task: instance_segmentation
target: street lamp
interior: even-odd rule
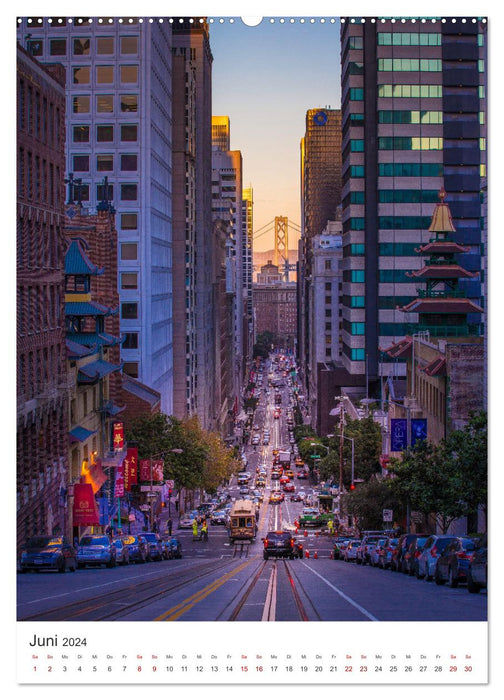
[[[153,491],[153,459],[156,457],[161,457],[164,463],[165,454],[168,452],[172,453],[179,454],[183,453],[183,450],[179,448],[174,448],[174,449],[163,451],[155,454],[151,454],[149,459],[150,463],[150,491],[148,495],[148,498],[150,502],[150,530],[152,530],[153,524],[153,509],[154,501],[157,500],[157,495]],[[169,498],[169,517],[171,514],[171,495]]]

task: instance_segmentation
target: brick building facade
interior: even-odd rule
[[[42,66],[19,46],[17,52],[17,300],[17,526],[18,544],[22,544],[28,536],[37,533],[63,533],[66,520],[68,469],[68,417],[64,309],[64,188],[65,98],[63,69],[59,66]]]

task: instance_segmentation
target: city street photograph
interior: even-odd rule
[[[61,623],[215,623],[487,623],[487,412],[488,408],[487,175],[487,20],[481,17],[306,17],[17,17],[16,22],[16,621],[30,631],[29,646],[44,655]],[[456,682],[468,682],[470,664],[459,660]]]

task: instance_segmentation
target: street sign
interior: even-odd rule
[[[174,488],[174,480],[167,480],[165,483],[168,488]]]
[[[316,454],[312,454],[311,456],[310,454],[310,458],[315,459],[320,459],[320,455]]]
[[[393,522],[393,511],[388,509],[383,509],[383,522]]]

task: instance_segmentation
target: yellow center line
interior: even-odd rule
[[[202,589],[156,618],[155,621],[174,621],[184,614],[196,604],[205,598],[220,587],[234,575],[240,572],[248,566],[258,558],[257,554],[249,560],[212,582]]]

